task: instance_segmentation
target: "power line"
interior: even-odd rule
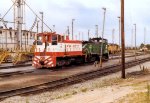
[[[15,4],[17,0],[13,3],[13,4],[4,15],[1,19],[3,20],[4,18],[9,12]]]
[[[4,18],[9,12],[15,4],[17,0],[14,2],[13,3],[13,4],[4,15],[1,19],[0,17],[0,21],[4,23],[3,24],[7,30],[7,25],[5,20],[4,22]]]
[[[26,2],[25,3],[27,6],[32,12],[35,16],[37,16],[38,19],[42,21],[42,20],[33,10]],[[52,33],[52,29],[44,22],[43,23]]]

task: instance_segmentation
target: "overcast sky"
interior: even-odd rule
[[[114,39],[115,43],[118,43],[119,32],[119,22],[117,17],[120,16],[120,0],[26,0],[26,3],[40,16],[39,12],[42,11],[44,12],[44,21],[51,29],[54,24],[56,26],[55,29],[57,33],[63,34],[67,30],[67,26],[71,26],[71,20],[75,18],[74,25],[74,33],[79,39],[79,32],[83,33],[83,39],[87,41],[87,33],[89,28],[90,30],[91,37],[95,36],[95,25],[99,25],[99,36],[101,36],[102,32],[103,12],[102,8],[105,7],[107,8],[106,15],[105,30],[104,37],[107,38],[110,43],[112,42],[112,30],[115,29],[115,35]],[[134,45],[134,40],[132,40],[132,29],[134,28],[133,24],[137,23],[137,45],[141,44],[144,40],[144,26],[146,29],[146,43],[150,43],[149,30],[150,24],[150,14],[149,12],[150,8],[149,3],[150,5],[150,0],[125,0],[125,34],[126,46]],[[13,4],[11,0],[0,0],[0,10],[1,18],[11,6]],[[34,21],[35,17],[35,16],[26,6],[26,18],[27,28],[29,29]],[[8,15],[4,18],[6,20],[13,21],[13,10],[11,10]],[[44,28],[45,31],[49,31],[49,29],[45,27]],[[70,30],[71,32],[71,27]]]

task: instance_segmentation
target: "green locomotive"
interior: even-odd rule
[[[103,39],[103,45],[102,42],[102,38],[90,38],[89,41],[87,41],[83,42],[83,51],[85,55],[85,60],[87,61],[91,61],[91,62],[95,61],[99,61],[101,56],[101,46],[102,48],[102,60],[108,60],[109,58],[108,43],[107,39]]]

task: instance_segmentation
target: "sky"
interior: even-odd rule
[[[106,13],[105,25],[104,34],[104,38],[108,39],[109,43],[112,43],[112,30],[115,29],[114,36],[114,42],[118,44],[119,42],[119,19],[116,17],[120,16],[120,0],[25,0],[26,2],[39,17],[41,17],[42,16],[38,13],[40,12],[44,12],[44,22],[52,29],[53,29],[53,25],[55,25],[55,31],[60,34],[62,34],[66,33],[67,27],[68,25],[70,28],[70,33],[71,31],[71,25],[72,19],[75,19],[74,24],[74,33],[75,39],[79,39],[79,32],[80,34],[80,39],[87,40],[88,38],[87,33],[88,35],[88,28],[90,31],[90,37],[95,37],[96,35],[96,30],[95,25],[99,26],[98,32],[99,30],[99,36],[103,35],[102,34],[102,29],[104,13],[103,7],[107,8]],[[125,45],[128,46],[134,46],[134,35],[135,31],[134,28],[135,28],[133,24],[137,24],[137,45],[139,45],[144,42],[144,28],[146,28],[146,43],[150,43],[149,33],[150,31],[149,29],[150,25],[150,14],[149,12],[150,8],[149,3],[150,5],[150,0],[125,0]],[[25,17],[26,23],[26,29],[30,29],[34,21],[36,16],[32,13],[30,9],[26,6],[25,12],[26,11]],[[0,0],[0,15],[2,18],[5,14],[13,4],[11,0]],[[13,21],[13,9],[5,16],[4,20],[11,21]],[[45,25],[44,27],[44,31],[50,31]],[[13,25],[9,24],[7,25],[11,26]]]

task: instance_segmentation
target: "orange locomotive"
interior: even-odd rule
[[[54,33],[44,32],[46,33],[41,33],[37,34],[37,41],[36,39],[34,43],[35,47],[35,51],[32,65],[36,68],[40,68],[44,67],[49,68],[58,66],[62,66],[71,64],[73,62],[79,63],[84,61],[85,55],[83,55],[82,50],[82,42],[77,40],[69,40],[69,38],[68,36],[64,36]]]

